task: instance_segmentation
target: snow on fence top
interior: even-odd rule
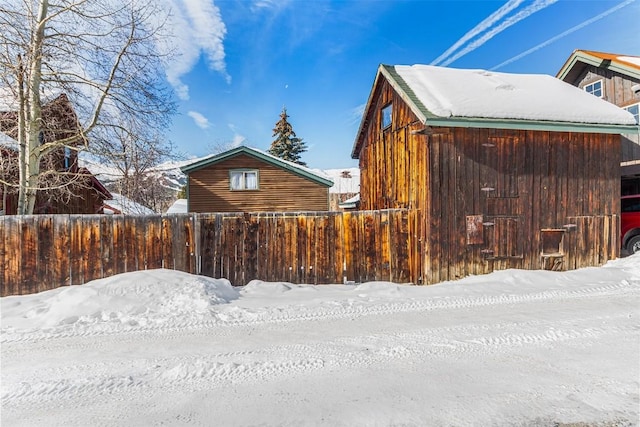
[[[397,65],[392,67],[400,78],[405,82],[417,98],[431,114],[441,117],[457,117],[503,119],[618,125],[634,125],[635,121],[632,115],[626,111],[593,95],[549,75],[499,73],[478,69],[460,69],[423,65]]]

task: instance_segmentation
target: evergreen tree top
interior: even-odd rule
[[[296,137],[296,135],[293,130],[292,126],[288,121],[289,115],[287,114],[286,107],[284,107],[280,115],[280,120],[276,123],[272,136],[280,135],[287,138]]]
[[[287,120],[289,116],[286,111],[286,107],[284,107],[280,115],[280,119],[276,124],[272,136],[276,137],[272,143],[268,151],[271,154],[284,160],[290,161],[306,167],[306,163],[301,160],[301,154],[308,149],[302,139],[297,137],[291,125]]]

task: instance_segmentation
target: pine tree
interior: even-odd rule
[[[273,136],[277,138],[272,142],[268,152],[273,155],[282,159],[306,166],[306,163],[301,160],[301,154],[307,150],[306,144],[302,139],[297,137],[291,125],[288,121],[288,115],[284,106],[282,112],[280,115],[280,119],[276,124],[273,130]]]

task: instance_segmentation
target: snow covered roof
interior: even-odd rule
[[[342,194],[347,193],[358,193],[360,186],[360,168],[344,168],[342,169],[326,169],[322,170],[314,169],[314,171],[323,174],[333,181],[333,185],[329,190],[330,193]]]
[[[581,75],[586,66],[593,66],[610,70],[633,78],[640,79],[640,57],[638,56],[609,53],[577,49],[570,56],[559,71],[557,77],[564,81],[573,82]]]
[[[405,90],[420,109],[428,122],[430,118],[470,118],[503,119],[613,125],[636,125],[631,114],[582,90],[548,75],[495,73],[483,70],[468,70],[422,65],[385,67],[392,79],[407,86]]]
[[[0,132],[0,146],[3,146],[12,149],[16,150],[20,147],[18,147],[18,142],[14,139],[12,138],[8,135],[2,132]]]
[[[200,169],[226,160],[241,154],[247,155],[263,161],[307,179],[309,179],[322,185],[329,187],[333,186],[331,179],[321,172],[316,170],[313,170],[295,163],[284,160],[258,149],[244,146],[240,146],[227,151],[200,159],[190,164],[183,166],[180,168],[183,173],[188,174]]]
[[[188,203],[187,199],[178,199],[167,209],[166,214],[179,213],[187,213],[188,211]]]
[[[356,195],[342,202],[340,202],[338,206],[343,209],[351,209],[356,208],[358,204],[360,201],[360,194],[356,194]]]
[[[129,215],[151,215],[155,213],[152,209],[146,207],[118,193],[112,193],[112,199],[104,201],[105,208],[104,206],[105,213],[119,213]],[[115,212],[116,209],[119,212]]]

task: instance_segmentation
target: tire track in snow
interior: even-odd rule
[[[225,352],[201,356],[184,356],[156,359],[142,359],[70,366],[64,369],[46,369],[34,372],[32,381],[21,381],[15,384],[3,384],[2,404],[11,406],[31,402],[36,402],[127,393],[148,389],[193,391],[216,388],[230,384],[255,381],[260,382],[318,371],[327,368],[348,368],[387,363],[392,360],[407,359],[423,360],[427,356],[475,358],[479,355],[494,352],[505,353],[511,348],[552,344],[561,341],[593,339],[603,336],[632,335],[639,331],[638,325],[620,324],[625,315],[614,317],[600,317],[551,322],[542,320],[426,329],[418,332],[404,333],[386,333],[333,339],[308,345],[303,344],[279,345],[254,351]],[[67,378],[79,372],[106,372],[84,378]],[[127,362],[126,375],[114,375]],[[530,328],[544,333],[518,332]],[[605,320],[606,326],[591,326]],[[36,378],[52,378],[42,382]]]
[[[274,312],[253,313],[250,317],[231,318],[229,313],[212,311],[212,317],[197,319],[172,319],[160,325],[134,326],[124,326],[120,323],[113,325],[104,324],[46,332],[14,332],[4,329],[0,338],[0,343],[29,342],[75,337],[88,337],[119,334],[139,334],[143,337],[145,332],[163,333],[180,332],[196,329],[206,329],[224,326],[234,326],[257,325],[268,323],[282,323],[328,319],[337,319],[356,316],[385,315],[400,312],[413,312],[480,307],[495,305],[509,305],[549,300],[553,301],[591,297],[617,295],[640,295],[640,287],[636,284],[624,280],[619,283],[569,290],[553,290],[527,294],[504,294],[496,296],[487,295],[463,297],[437,297],[421,300],[384,301],[377,305],[353,305],[316,309],[304,312],[304,308],[296,306]]]

